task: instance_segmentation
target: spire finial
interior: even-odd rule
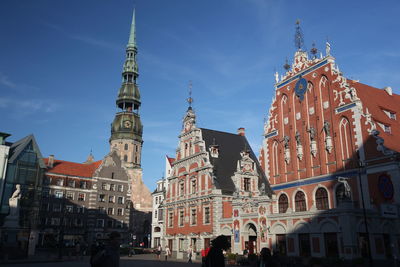
[[[315,46],[315,42],[312,43],[312,49],[311,47],[310,51],[313,56],[313,58],[316,58],[316,56],[318,52],[318,50]]]
[[[128,43],[128,47],[132,47],[136,48],[136,34],[135,17],[135,7],[133,11],[133,12],[131,28],[130,35]]]
[[[298,18],[296,21],[296,29],[294,41],[295,41],[295,45],[298,50],[301,50],[304,44],[304,37],[302,31],[300,27],[300,21]]]
[[[188,105],[189,103],[189,108],[193,107],[192,106],[192,104],[194,101],[192,97],[192,81],[189,81],[189,97],[187,99]]]

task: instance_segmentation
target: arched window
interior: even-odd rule
[[[317,210],[325,210],[329,209],[328,194],[326,190],[327,189],[322,188],[318,188],[315,195],[316,202],[316,206]]]
[[[352,158],[353,149],[353,145],[351,135],[352,137],[351,127],[350,123],[347,118],[343,117],[340,122],[339,126],[340,132],[340,140],[341,148],[342,160],[344,161],[348,160]]]
[[[288,197],[284,194],[282,194],[279,198],[278,203],[279,209],[279,213],[286,213],[286,212],[288,208]]]
[[[127,155],[124,155],[124,160],[126,163],[128,159]]]
[[[279,144],[276,140],[273,144],[272,150],[273,150],[272,156],[273,158],[273,172],[272,172],[274,176],[277,176],[279,173],[279,165],[278,160],[279,162],[279,157],[278,146]]]
[[[302,191],[298,191],[295,196],[295,211],[297,212],[306,211],[306,204],[305,195]]]

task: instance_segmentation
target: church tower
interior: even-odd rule
[[[110,151],[117,151],[123,164],[131,179],[132,201],[135,208],[140,210],[151,204],[151,196],[149,191],[142,181],[141,156],[143,140],[142,138],[143,128],[140,117],[139,110],[141,104],[139,88],[137,84],[137,80],[139,75],[137,61],[137,53],[135,19],[135,9],[133,15],[129,39],[126,49],[126,57],[122,72],[122,84],[119,90],[116,101],[116,105],[118,110],[111,126]]]

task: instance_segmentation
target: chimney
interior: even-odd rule
[[[385,87],[384,89],[388,95],[392,96],[392,88],[390,87]]]
[[[245,136],[245,128],[241,127],[242,128],[238,128],[237,133],[237,134],[241,136]]]
[[[49,155],[48,160],[47,167],[49,168],[53,168],[54,162],[54,155]]]

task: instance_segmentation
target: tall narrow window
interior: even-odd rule
[[[251,183],[250,178],[244,178],[243,181],[243,185],[244,191],[250,191],[251,189]]]
[[[128,159],[127,155],[124,155],[124,161],[127,162],[128,160]]]
[[[204,223],[206,224],[210,223],[210,209],[209,207],[205,207],[204,210]]]
[[[124,147],[125,150],[128,150],[128,144],[125,144]]]
[[[278,203],[279,209],[279,213],[286,213],[286,212],[288,208],[288,197],[284,194],[282,194],[279,198]]]
[[[278,144],[280,144],[276,141],[275,141],[272,146],[272,152],[273,150],[272,156],[273,158],[272,163],[273,161],[272,168],[273,168],[272,173],[275,176],[279,175],[279,161]]]
[[[325,210],[329,209],[328,195],[326,190],[323,188],[318,188],[315,195],[316,202],[316,206],[317,210]]]
[[[297,212],[306,211],[306,204],[305,195],[302,191],[298,191],[295,196],[295,211]]]
[[[184,224],[184,212],[185,211],[181,210],[179,212],[179,226],[181,226],[181,228]]]
[[[191,183],[191,187],[192,191],[191,189],[192,193],[191,191],[192,194],[196,193],[197,188],[196,187],[196,179],[192,179]]]
[[[191,209],[191,225],[196,225],[197,221],[197,208],[193,208],[195,209]]]

